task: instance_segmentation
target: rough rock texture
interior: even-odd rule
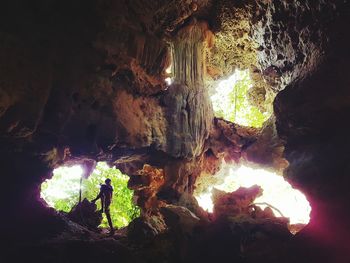
[[[145,243],[153,241],[154,238],[161,233],[152,223],[147,221],[147,219],[143,218],[137,218],[134,220],[128,225],[127,230],[127,235],[129,239],[135,242],[140,243]],[[158,229],[160,224],[158,222]]]
[[[174,82],[168,89],[168,94],[165,95],[163,103],[167,106],[168,110],[167,116],[169,121],[170,128],[167,132],[171,133],[170,140],[167,146],[166,152],[169,152],[172,156],[179,157],[181,156],[190,158],[201,154],[203,150],[204,141],[208,138],[211,127],[213,117],[212,108],[207,91],[204,87],[204,77],[206,72],[205,61],[205,52],[212,44],[212,34],[208,27],[207,23],[193,20],[189,25],[179,31],[173,43],[172,51]]]
[[[128,187],[134,190],[136,196],[138,196],[137,204],[143,209],[143,212],[156,213],[160,205],[158,199],[156,195],[159,189],[161,188],[165,181],[163,169],[159,169],[152,167],[148,165],[145,165],[142,170],[138,171],[138,174],[131,177],[128,183]]]
[[[324,57],[324,51],[329,44],[328,34],[331,32],[330,25],[342,8],[342,1],[287,1],[283,0],[273,1],[262,1],[258,0],[244,1],[235,1],[219,0],[213,5],[211,17],[214,29],[214,35],[216,40],[209,58],[208,74],[213,78],[208,80],[210,86],[216,86],[212,82],[221,78],[225,78],[237,69],[248,69],[254,82],[254,87],[250,90],[251,102],[259,107],[263,111],[271,109],[271,104],[277,92],[283,89],[290,83],[296,80],[301,79],[315,70]]]
[[[345,1],[250,0],[246,1],[211,0],[147,1],[143,0],[123,1],[98,0],[76,1],[41,0],[29,1],[16,0],[0,4],[0,150],[3,209],[7,214],[1,218],[1,234],[15,256],[27,256],[26,261],[37,260],[43,252],[46,262],[65,262],[69,259],[95,262],[99,259],[141,262],[183,262],[212,261],[260,262],[262,257],[269,262],[348,262],[349,226],[348,155],[349,75],[347,71],[349,58],[349,4]],[[280,169],[285,168],[282,151],[290,164],[285,173],[289,181],[305,192],[313,206],[311,224],[293,238],[281,226],[263,221],[210,221],[207,214],[198,207],[192,195],[203,177],[209,182],[221,167],[222,160],[232,163],[245,159]],[[152,238],[149,243],[137,244],[102,238],[75,224],[45,206],[40,198],[40,183],[52,175],[52,169],[64,163],[81,163],[90,171],[97,160],[107,161],[131,175],[130,187],[134,187],[145,215],[133,224],[137,226],[129,236],[138,237],[138,231],[145,231],[144,239]],[[213,118],[207,87],[212,87],[220,78],[227,77],[236,68],[249,69],[255,82],[249,98],[261,109],[268,109],[276,93],[280,91],[274,104],[276,125],[270,120],[262,130],[246,129],[226,121]],[[175,218],[195,214],[201,221],[185,234],[170,230],[160,212],[161,207],[176,206],[170,214]],[[166,69],[172,63],[174,85],[165,85]],[[181,220],[168,221],[169,226],[179,224],[181,230]],[[137,174],[148,163],[149,171]]]
[[[349,183],[349,158],[348,154],[349,144],[348,136],[349,124],[347,120],[349,115],[349,91],[350,81],[348,71],[349,51],[347,47],[350,42],[348,35],[342,34],[349,23],[349,6],[345,5],[340,12],[339,17],[330,29],[329,40],[329,47],[326,51],[327,56],[322,66],[318,68],[316,72],[304,80],[289,86],[279,94],[274,104],[277,120],[277,129],[281,137],[287,142],[285,151],[285,155],[290,164],[285,173],[289,181],[306,193],[312,205],[311,222],[300,238],[308,240],[322,246],[325,251],[337,251],[341,256],[327,255],[335,262],[346,262],[350,257],[348,248],[349,240],[348,225],[350,213],[348,201],[349,197],[348,187]],[[309,245],[306,249],[318,251],[320,247]],[[322,240],[320,244],[314,240]]]
[[[249,92],[252,104],[256,105],[263,111],[271,111],[271,103],[274,97],[274,93],[264,81],[263,77],[260,71],[257,52],[258,44],[252,38],[252,23],[254,15],[254,11],[256,4],[253,0],[246,3],[221,0],[222,1],[215,1],[212,12],[212,18],[214,30],[215,41],[212,49],[208,56],[208,77],[207,84],[211,92],[222,78],[226,78],[233,73],[236,69],[245,70],[249,70],[254,86]]]
[[[197,195],[203,192],[206,192],[211,185],[219,184],[223,182],[224,178],[222,175],[226,175],[224,170],[223,163],[232,164],[238,163],[241,159],[246,159],[247,149],[254,146],[258,138],[258,130],[254,128],[243,128],[238,125],[222,119],[215,118],[213,128],[207,141],[206,149],[207,149],[202,158],[203,161],[199,163],[201,167],[195,183],[194,191]],[[256,155],[261,156],[258,151],[253,151]]]
[[[279,136],[275,125],[276,120],[273,115],[263,126],[261,130],[256,134],[256,141],[242,153],[245,160],[249,161],[250,163],[254,163],[267,169],[271,169],[275,171],[283,172],[283,171],[288,165],[288,161],[283,157],[285,147],[284,146],[284,142]]]
[[[80,203],[76,204],[68,214],[68,218],[73,221],[80,225],[84,226],[90,229],[96,230],[99,225],[101,224],[102,218],[102,213],[101,211],[97,211],[97,207],[94,203],[90,203],[86,198]]]
[[[161,208],[161,212],[164,218],[166,224],[168,228],[174,231],[179,231],[183,234],[192,234],[194,227],[196,227],[199,223],[200,219],[194,214],[191,211],[184,207],[171,205],[167,205]]]
[[[250,207],[253,203],[256,198],[262,195],[263,189],[255,184],[253,187],[247,188],[241,187],[232,193],[228,193],[218,190],[214,188],[213,193],[214,213],[215,217],[219,218],[223,216],[232,216],[245,215],[243,214],[249,215],[250,211]]]
[[[222,119],[216,118],[214,122],[216,126],[211,130],[211,135],[208,141],[208,147],[213,153],[217,157],[224,157],[225,161],[230,162],[239,160],[241,152],[243,152],[245,148],[249,147],[256,140],[257,130],[253,128],[243,128],[238,125]]]
[[[252,37],[258,45],[258,51],[257,56],[260,70],[262,71],[265,79],[274,89],[281,90],[288,84],[296,79],[300,79],[313,72],[321,61],[328,41],[328,34],[330,20],[336,17],[336,13],[337,5],[342,1],[303,1],[303,3],[296,1],[285,1],[257,1],[257,7],[252,19]],[[342,9],[339,4],[338,9]]]
[[[78,1],[67,8],[57,1],[43,5],[23,6],[15,16],[28,18],[32,23],[26,23],[19,19],[17,25],[3,25],[1,55],[2,59],[1,74],[8,77],[1,82],[1,137],[14,139],[18,138],[33,139],[41,155],[43,146],[47,152],[52,147],[69,146],[74,156],[83,155],[98,156],[116,147],[136,148],[153,146],[177,157],[190,157],[199,155],[210,126],[210,104],[194,109],[198,101],[206,98],[205,91],[198,86],[198,90],[183,94],[175,89],[170,89],[164,100],[158,94],[166,89],[163,72],[170,63],[170,48],[165,40],[157,35],[180,23],[193,12],[191,3],[184,2],[170,5],[160,2],[154,2],[150,5],[143,1],[136,1],[131,5],[126,2],[111,3],[106,1],[84,3],[84,8],[80,9]],[[195,142],[196,146],[187,146],[183,149],[178,149],[173,145],[182,140]],[[149,10],[153,15],[140,16],[140,20],[130,19],[133,14]],[[169,127],[177,123],[181,124],[179,133],[169,133]],[[34,19],[37,15],[43,20],[49,16],[53,18],[44,26]],[[179,122],[177,117],[187,110],[191,115]],[[8,4],[8,13],[3,19],[12,14],[16,5]],[[192,40],[193,45],[202,45],[202,37]],[[173,107],[180,99],[184,104],[177,109]],[[204,46],[198,46],[198,52],[204,52]],[[203,66],[195,72],[205,72]],[[168,105],[161,105],[160,101],[167,101]],[[207,128],[200,129],[202,121]],[[22,72],[22,77],[18,80],[17,75]],[[35,30],[35,34],[29,34],[30,30]],[[173,14],[181,13],[181,18]],[[87,30],[81,30],[84,24]],[[197,9],[202,3],[197,3]],[[202,58],[200,64],[204,63]]]

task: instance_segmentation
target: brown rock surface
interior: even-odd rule
[[[138,198],[137,204],[146,212],[155,213],[158,211],[160,204],[158,199],[156,195],[158,191],[163,185],[165,180],[164,173],[163,169],[159,169],[152,167],[148,165],[144,165],[143,169],[139,171],[137,175],[132,175],[129,181],[128,187],[134,190],[135,194]]]
[[[259,186],[255,185],[248,188],[242,187],[231,193],[227,193],[214,188],[212,192],[213,193],[214,213],[215,217],[218,218],[225,216],[230,216],[249,215],[251,212],[251,207],[255,199],[261,195],[263,191]]]
[[[97,207],[94,203],[90,203],[86,198],[80,203],[76,204],[68,214],[68,218],[73,221],[80,225],[81,225],[93,230],[96,230],[97,228],[100,224],[102,220],[102,212],[98,211],[97,212]]]
[[[15,0],[0,4],[0,164],[3,186],[2,199],[6,213],[1,222],[1,233],[14,255],[27,255],[26,261],[37,260],[40,253],[50,262],[68,261],[56,255],[70,255],[73,260],[82,259],[96,262],[96,255],[103,254],[106,260],[129,259],[136,262],[153,262],[154,257],[160,262],[213,261],[260,262],[262,257],[271,262],[347,262],[349,238],[348,149],[349,84],[348,63],[350,58],[348,37],[349,5],[347,1],[297,1],[275,0],[230,1],[226,0],[132,1],[72,1],[44,0],[29,1]],[[200,213],[190,196],[200,178],[211,178],[220,170],[222,161],[237,162],[242,158],[282,170],[286,165],[284,158],[291,164],[284,173],[291,183],[306,192],[313,208],[311,223],[292,239],[280,228],[263,220],[261,224],[248,222],[248,229],[230,222],[200,223],[192,239],[166,233],[158,208],[165,205],[185,206],[193,212]],[[137,194],[151,227],[139,224],[156,238],[151,247],[137,247],[133,253],[118,241],[93,238],[85,240],[92,233],[65,220],[40,202],[40,183],[51,176],[52,169],[63,163],[81,163],[86,160],[111,162],[132,175],[147,163],[151,168],[144,174],[131,177],[131,184]],[[278,94],[274,104],[276,127],[271,121],[261,131],[243,128],[224,120],[214,119],[209,98],[210,90],[220,79],[232,74],[235,68],[249,69],[255,83],[249,98],[261,109],[270,109],[273,98]],[[164,82],[165,70],[172,63],[174,83],[168,87]],[[45,242],[61,234],[65,228],[71,229],[70,240],[64,238],[53,243]]]

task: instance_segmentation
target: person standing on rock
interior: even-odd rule
[[[114,229],[112,223],[110,212],[110,205],[112,200],[113,192],[113,188],[111,185],[111,179],[107,178],[105,181],[105,184],[102,184],[100,188],[100,192],[99,193],[95,199],[94,199],[90,201],[94,203],[99,199],[101,199],[101,211],[105,213],[110,227],[111,234],[115,233],[114,232]]]

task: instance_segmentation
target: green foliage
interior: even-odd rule
[[[110,178],[114,189],[113,194],[113,199],[110,208],[111,215],[112,221],[115,226],[120,227],[127,226],[132,220],[140,215],[140,209],[133,202],[133,191],[128,188],[127,185],[129,178],[128,176],[123,174],[118,170],[113,168],[109,168],[107,164],[99,162],[96,168],[87,180],[84,180],[83,198],[90,200],[95,198],[99,192],[99,185],[104,183],[105,178]],[[108,227],[108,223],[105,214],[103,220],[101,224],[102,227]],[[100,201],[97,202],[98,209],[101,209],[101,205]]]
[[[237,70],[233,76],[229,79],[223,82],[217,89],[217,93],[211,97],[213,104],[214,111],[217,117],[220,117],[233,122],[244,126],[257,127],[261,127],[264,122],[268,119],[269,115],[268,113],[261,113],[258,108],[254,106],[249,103],[247,94],[249,89],[252,85],[252,81],[250,78],[248,71],[241,71]]]
[[[114,189],[112,202],[110,208],[111,216],[114,226],[121,227],[128,225],[132,220],[140,215],[140,210],[133,202],[133,191],[128,188],[127,185],[129,178],[128,176],[123,174],[118,170],[110,167],[105,163],[99,162],[96,168],[88,178],[82,180],[82,198],[86,198],[90,200],[94,199],[98,194],[100,189],[100,184],[103,184],[106,178],[110,178]],[[80,183],[81,167],[73,173],[71,169],[77,169],[78,165],[73,167],[63,167],[55,169],[53,178],[42,183],[41,188],[41,196],[49,205],[57,210],[62,211],[69,212],[74,205],[78,202],[79,196]],[[100,227],[108,227],[108,225],[105,214]],[[99,200],[97,203],[98,209],[101,209],[101,204]]]
[[[41,196],[47,203],[49,205],[57,210],[69,212],[73,206],[77,203],[79,199],[79,195],[80,175],[82,171],[80,167],[61,167],[54,170],[54,175],[51,179],[46,181],[42,183],[41,188]]]

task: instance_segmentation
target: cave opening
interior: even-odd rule
[[[294,188],[286,181],[282,175],[270,170],[263,169],[251,164],[244,164],[236,165],[223,162],[222,168],[215,176],[217,182],[208,184],[203,180],[197,182],[197,190],[193,193],[200,206],[209,213],[214,213],[214,192],[218,190],[222,191],[226,193],[231,193],[241,188],[250,188],[256,186],[261,187],[262,193],[256,196],[251,205],[260,207],[263,211],[270,211],[274,217],[288,219],[288,227],[291,233],[295,234],[308,224],[310,220],[311,206],[306,197],[301,191]]]
[[[47,262],[97,262],[101,261],[138,262],[316,262],[350,262],[348,245],[350,236],[349,185],[349,124],[346,120],[350,113],[349,34],[344,34],[350,22],[349,1],[334,0],[324,1],[231,1],[227,0],[141,1],[79,1],[72,3],[56,0],[40,1],[9,1],[0,8],[0,77],[0,155],[3,187],[4,219],[2,235],[8,246],[4,248],[6,262],[40,261]],[[111,235],[104,235],[109,228],[99,200],[92,204],[106,178],[111,178],[114,194],[112,212],[114,226],[122,229]],[[96,160],[103,160],[117,167],[112,168]]]
[[[41,184],[40,195],[47,205],[64,214],[72,215],[81,209],[85,210],[90,210],[90,216],[95,218],[99,222],[98,227],[100,229],[108,228],[108,222],[105,213],[101,213],[101,203],[98,199],[94,205],[91,201],[98,195],[101,186],[107,178],[111,179],[111,184],[114,189],[113,193],[112,202],[110,206],[111,219],[114,227],[119,228],[126,227],[131,221],[140,216],[140,208],[134,202],[134,191],[128,188],[129,176],[124,174],[119,170],[109,166],[104,162],[98,162],[94,170],[88,176],[84,176],[84,168],[78,164],[70,166],[61,166],[53,170],[53,174],[52,178],[46,180]],[[74,216],[70,218],[79,223],[79,218],[77,221]]]
[[[210,97],[212,102],[214,112],[216,116],[243,126],[247,126],[257,128],[261,128],[271,115],[272,114],[271,110],[265,109],[265,111],[260,109],[253,104],[254,100],[249,98],[249,94],[253,86],[253,81],[248,70],[244,70],[236,69],[233,74],[226,79],[220,81]]]

